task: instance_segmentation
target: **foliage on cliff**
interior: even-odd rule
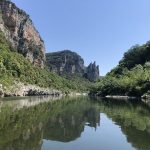
[[[148,41],[147,43],[141,46],[137,45],[133,47],[126,52],[123,57],[119,63],[119,65],[113,69],[102,79],[97,82],[95,86],[91,91],[91,93],[95,93],[102,96],[111,95],[121,95],[138,96],[142,96],[142,95],[147,93],[148,95],[150,88],[150,44]]]
[[[26,60],[22,55],[14,51],[12,51],[12,47],[10,45],[6,40],[1,32],[0,33],[0,84],[4,85],[4,86],[8,87],[11,85],[13,85],[14,81],[32,84],[35,84],[41,87],[50,87],[58,89],[63,91],[66,92],[71,91],[69,90],[83,91],[87,90],[87,85],[85,85],[85,82],[82,82],[81,79],[79,83],[78,80],[73,81],[65,79],[53,73],[51,73],[45,68],[46,69],[42,69],[30,63],[30,61]],[[10,50],[11,48],[11,52]]]
[[[32,20],[31,20],[29,15],[24,11],[16,6],[15,3],[12,2],[8,0],[1,0],[0,3],[0,30],[4,32],[3,33],[8,41],[9,41],[14,49],[19,53],[30,60],[30,62],[34,63],[34,65],[39,66],[42,68],[44,67],[45,57],[45,47],[44,42],[41,37],[39,33],[35,27]]]

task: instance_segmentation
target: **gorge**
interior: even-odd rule
[[[143,40],[148,30],[145,33],[142,27],[145,18],[149,30],[148,17],[143,12],[149,13],[149,8],[150,2],[144,3],[146,0],[138,2],[128,1],[95,1],[90,0],[86,1],[76,0],[72,1],[68,0],[23,1],[17,0],[0,0],[0,150],[101,150],[150,150],[150,47],[150,40],[142,45],[135,45],[125,52],[122,58],[117,65],[104,76],[102,76],[103,70],[113,66],[116,56],[120,58],[122,50],[125,46],[125,42],[127,47],[133,42],[131,39],[136,30],[136,36],[138,36],[138,31]],[[142,10],[143,5],[147,3],[147,7]],[[130,25],[129,32],[125,29]],[[101,70],[100,72],[98,62],[100,65]],[[140,2],[140,7],[136,4]],[[134,20],[138,21],[135,25]],[[142,20],[139,23],[140,16]],[[128,41],[125,36],[128,36]],[[130,7],[133,2],[134,5]],[[128,21],[129,18],[133,20]],[[133,22],[134,27],[131,26]],[[134,42],[137,41],[136,37]]]
[[[0,48],[1,52],[0,63],[1,61],[0,71],[1,75],[0,82],[0,96],[22,96],[29,95],[33,92],[33,95],[49,94],[54,93],[51,91],[61,91],[58,93],[67,93],[72,90],[77,91],[88,91],[88,85],[90,85],[99,78],[99,66],[96,66],[96,64],[91,64],[87,67],[84,66],[84,60],[77,53],[67,50],[60,52],[45,54],[46,51],[44,42],[29,16],[26,12],[20,9],[13,3],[5,0],[1,0],[0,3],[0,40],[1,47]],[[73,81],[66,79],[74,75]],[[54,74],[57,73],[58,75]],[[46,89],[49,88],[49,90]],[[25,89],[25,91],[22,90]]]

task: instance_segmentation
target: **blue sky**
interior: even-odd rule
[[[109,71],[118,64],[118,62],[122,57],[124,52],[128,50],[132,46],[136,44],[142,44],[149,40],[150,40],[150,0],[35,0],[12,0],[18,6],[27,12],[30,16],[34,24],[40,33],[45,43],[47,53],[48,52],[59,51],[65,49],[69,49],[74,51],[80,54],[84,59],[86,65],[95,60],[100,67],[100,71],[101,75],[105,75]]]

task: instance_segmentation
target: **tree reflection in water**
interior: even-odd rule
[[[37,98],[33,100],[30,97],[30,102],[32,102],[32,105],[26,105],[26,102],[22,102],[25,100],[20,100],[1,102],[0,125],[0,150],[13,150],[11,149],[20,150],[34,150],[41,149],[43,139],[54,141],[66,142],[75,141],[76,139],[81,137],[81,133],[84,132],[84,128],[87,126],[95,129],[100,126],[100,113],[104,113],[110,118],[117,124],[121,127],[122,132],[126,135],[128,142],[132,144],[136,149],[149,150],[150,148],[149,140],[150,138],[150,107],[142,102],[137,103],[121,101],[103,100],[97,100],[91,99],[87,97],[79,97],[77,98],[63,98],[57,101],[47,98],[41,99]]]

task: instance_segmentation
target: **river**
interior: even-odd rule
[[[46,97],[36,97],[16,98],[12,98],[2,99],[0,102],[0,150],[150,150],[150,106],[144,102],[115,100],[97,99],[87,97],[64,97],[60,98]]]

